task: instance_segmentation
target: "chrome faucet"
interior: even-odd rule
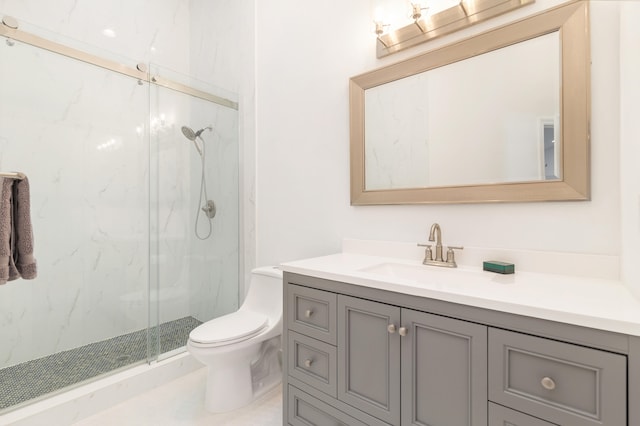
[[[432,244],[422,244],[418,243],[418,246],[425,247],[425,256],[422,264],[429,265],[451,267],[457,267],[455,260],[455,254],[454,249],[462,250],[464,247],[449,246],[447,252],[446,260],[443,259],[443,255],[442,234],[440,225],[438,223],[434,223],[431,227],[428,240],[436,243],[435,248],[435,259],[433,256]]]

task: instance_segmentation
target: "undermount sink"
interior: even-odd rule
[[[387,262],[365,267],[358,271],[383,276],[391,281],[398,280],[412,281],[417,283],[437,285],[463,285],[471,283],[476,283],[480,280],[487,280],[487,276],[480,271],[443,268],[418,264],[408,264],[400,263]]]
[[[436,274],[432,269],[423,265],[411,265],[396,263],[381,263],[360,269],[361,272],[373,273],[391,278],[403,279],[417,281],[432,281]]]

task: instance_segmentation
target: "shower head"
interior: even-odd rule
[[[192,141],[195,141],[196,137],[198,136],[191,128],[186,126],[182,126],[181,130],[182,130],[183,135],[188,139]]]
[[[201,157],[203,154],[202,149],[198,145],[196,139],[201,135],[204,130],[212,130],[212,127],[209,126],[201,129],[195,132],[190,127],[186,126],[181,126],[181,130],[184,136],[188,139],[193,142],[198,152]]]
[[[204,130],[212,130],[212,126],[208,126],[199,130],[195,132],[189,127],[187,126],[182,126],[181,130],[182,130],[183,135],[188,139],[194,142],[196,138],[200,137],[200,136]]]

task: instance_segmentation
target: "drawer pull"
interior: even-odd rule
[[[396,329],[396,328],[395,324],[389,324],[387,328],[388,332],[391,334],[395,333]]]
[[[307,309],[304,314],[306,318],[310,318],[313,314],[313,310],[309,309]]]
[[[548,377],[544,377],[541,381],[541,385],[547,390],[554,390],[556,386],[555,382],[552,378]]]
[[[308,368],[311,367],[312,363],[313,363],[312,359],[307,359],[304,361],[304,365]]]
[[[400,336],[406,336],[408,332],[407,328],[403,327],[401,327],[400,326],[399,331]]]

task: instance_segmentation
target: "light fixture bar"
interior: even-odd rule
[[[377,57],[381,58],[446,34],[450,33],[535,2],[535,0],[461,0],[459,4],[435,14],[421,17],[410,24],[397,30],[384,34],[379,35],[377,39]]]

